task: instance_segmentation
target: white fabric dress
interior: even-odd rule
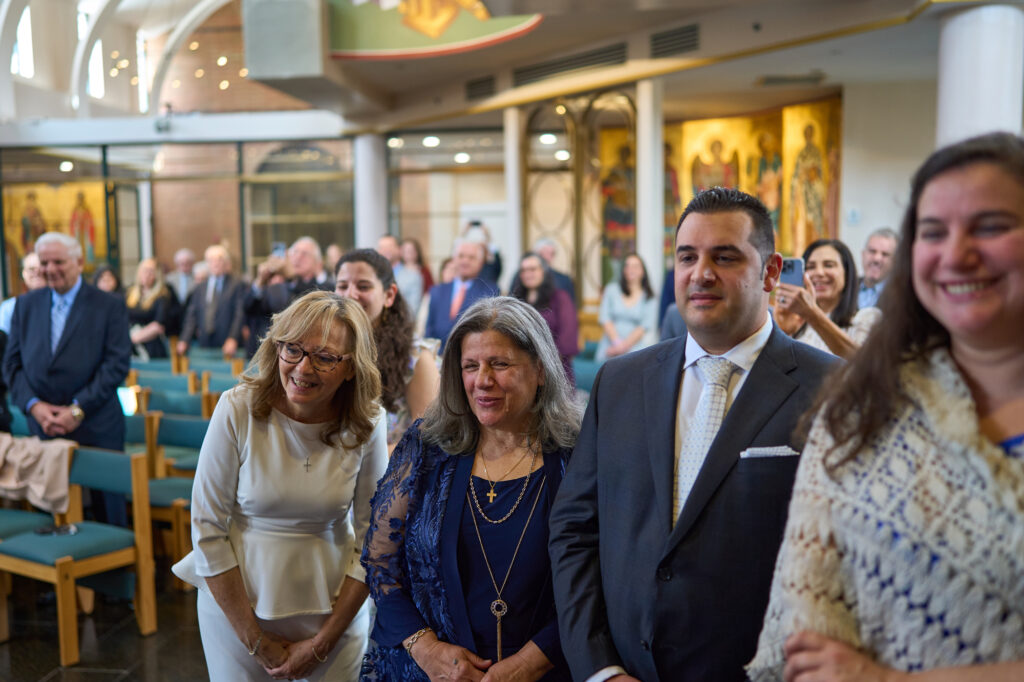
[[[965,382],[947,351],[939,348],[927,361],[909,363],[900,368],[901,386],[911,400],[865,450],[830,474],[824,465],[847,454],[848,447],[837,450],[820,420],[814,424],[799,466],[784,539],[778,557],[763,630],[748,672],[753,681],[782,680],[784,642],[789,635],[806,628],[847,643],[887,666],[906,671],[1024,659],[1024,461],[991,442],[980,433],[975,405]]]
[[[851,339],[858,346],[863,344],[872,328],[881,318],[881,310],[873,307],[859,309],[852,319],[850,326],[841,328]],[[810,325],[805,325],[801,333],[795,336],[794,339],[811,346],[821,351],[834,354],[825,342]]]
[[[219,401],[202,447],[193,490],[191,513],[194,551],[174,567],[175,574],[200,588],[200,625],[204,640],[217,648],[206,650],[211,679],[245,679],[257,671],[261,680],[267,676],[236,637],[206,589],[204,577],[214,576],[238,566],[255,613],[268,629],[298,628],[295,632],[316,632],[316,626],[328,616],[346,575],[363,582],[366,576],[359,560],[363,539],[369,524],[370,500],[387,465],[386,426],[383,409],[379,411],[371,438],[358,449],[324,445],[319,436],[323,425],[298,423],[274,409],[266,421],[252,418],[247,387],[239,386],[225,393]],[[315,679],[356,679],[367,636],[367,617],[364,610],[331,654],[331,660],[317,668]]]

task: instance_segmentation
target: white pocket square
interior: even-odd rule
[[[745,450],[740,453],[740,459],[776,457],[783,457],[798,456],[800,453],[787,446],[762,447],[753,447]]]

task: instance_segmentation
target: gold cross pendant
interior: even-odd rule
[[[496,496],[496,494],[494,491],[493,486],[488,493],[485,495],[488,497],[488,501],[489,503],[493,503]]]

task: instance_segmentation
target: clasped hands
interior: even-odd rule
[[[275,633],[265,630],[259,647],[255,655],[257,660],[272,678],[290,680],[307,678],[320,663],[313,650],[313,640],[309,639],[293,642]],[[325,658],[329,650],[326,646],[318,649],[316,653]]]
[[[433,640],[414,647],[413,658],[432,682],[531,682],[540,678],[551,667],[546,659],[531,662],[529,655],[521,651],[497,662],[482,659],[474,653],[465,648],[438,640]]]
[[[71,433],[78,427],[80,422],[72,415],[70,406],[63,406],[55,405],[41,401],[37,401],[30,410],[31,415],[40,425],[45,435],[52,437],[64,436]]]

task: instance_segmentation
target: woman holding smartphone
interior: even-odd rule
[[[791,283],[780,282],[775,295],[775,319],[780,328],[793,338],[848,360],[864,341],[882,313],[875,307],[858,310],[857,299],[858,294],[855,263],[851,252],[842,241],[830,239],[821,239],[809,244],[803,255],[805,269],[802,286]]]

